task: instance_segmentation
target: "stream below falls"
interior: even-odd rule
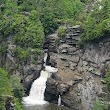
[[[24,106],[24,110],[71,110],[69,108],[62,106],[57,106],[59,105],[49,103],[49,104],[38,105],[30,106]]]

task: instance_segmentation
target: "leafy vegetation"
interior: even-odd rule
[[[14,79],[12,75],[11,81],[12,83],[10,83],[9,76],[8,74],[4,69],[0,68],[0,109],[3,110],[5,108],[6,98],[8,96],[14,97],[13,98],[15,104],[15,108],[17,108],[17,110],[22,110],[22,107],[19,101],[20,99],[18,98],[22,97],[24,92],[23,93],[24,89],[21,83],[19,82],[20,80],[19,81],[17,76],[16,79],[14,76]],[[13,83],[13,85],[11,84]],[[16,95],[15,93],[16,91]]]
[[[89,41],[93,41],[95,40],[99,41],[101,38],[106,37],[109,33],[110,35],[110,10],[109,12],[110,8],[110,2],[107,0],[103,0],[100,2],[97,1],[97,3],[93,5],[89,13],[85,15],[87,16],[85,21],[83,22],[82,26],[83,34],[82,32],[82,37],[80,43],[84,44],[85,43]]]
[[[108,108],[106,103],[99,101],[101,100],[96,100],[96,101],[93,105],[93,106],[92,110],[107,110]]]
[[[25,61],[29,58],[29,54],[28,51],[25,50],[21,48],[16,48],[13,50],[13,54],[21,61]]]
[[[8,92],[8,95],[12,95],[12,91],[11,93],[12,89],[10,83],[8,79],[8,77],[9,77],[7,72],[4,70],[0,68],[0,95],[4,95],[2,94],[6,95]]]
[[[10,78],[10,80],[11,86],[13,90],[12,90],[15,97],[18,98],[22,99],[22,96],[24,96],[24,89],[23,85],[19,82],[21,81],[20,77],[19,77],[15,75],[11,75]]]
[[[60,37],[64,37],[66,34],[66,29],[63,27],[59,27],[58,30],[58,36]]]
[[[110,68],[108,68],[106,75],[104,79],[106,81],[107,85],[107,88],[109,92],[110,90]]]

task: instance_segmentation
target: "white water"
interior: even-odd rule
[[[50,77],[52,71],[53,72],[57,72],[58,70],[59,69],[50,66],[46,66],[45,64],[46,64],[47,57],[47,53],[45,53],[44,62],[46,63],[44,64],[45,66],[45,71],[41,71],[41,73],[40,77],[33,82],[30,92],[29,96],[25,97],[23,97],[23,103],[26,105],[40,105],[48,103],[44,100],[44,93],[45,91],[47,78]]]
[[[58,106],[62,105],[61,104],[61,96],[59,94],[58,102]]]
[[[41,76],[33,82],[30,92],[29,96],[27,97],[25,97],[23,98],[24,104],[30,105],[43,104],[47,103],[48,102],[44,101],[44,94],[46,86],[46,82],[48,77],[48,72],[44,71],[41,71]]]

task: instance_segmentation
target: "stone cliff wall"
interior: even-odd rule
[[[52,96],[46,99],[49,101],[57,102],[58,94],[61,94],[62,102],[62,104],[66,105],[75,110],[90,110],[93,104],[96,99],[101,99],[107,96],[106,92],[104,92],[105,85],[103,79],[102,81],[102,77],[105,75],[107,66],[110,64],[110,40],[109,36],[104,39],[100,40],[100,42],[91,43],[85,44],[84,48],[80,49],[77,44],[80,39],[80,27],[81,26],[77,25],[73,27],[67,27],[65,36],[60,38],[58,37],[57,33],[47,36],[48,41],[48,45],[50,60],[51,65],[58,68],[58,73],[54,74],[52,78],[48,79],[46,91],[48,95]]]
[[[30,51],[28,59],[25,61],[20,61],[14,53],[13,54],[14,49],[19,48],[20,46],[14,43],[13,39],[14,39],[12,35],[11,35],[7,37],[8,38],[4,40],[6,41],[2,40],[0,42],[1,42],[0,45],[2,47],[6,47],[2,49],[6,50],[4,52],[0,52],[0,67],[4,67],[2,66],[6,67],[6,71],[7,70],[9,74],[14,75],[12,74],[17,74],[15,75],[21,78],[21,84],[22,82],[24,86],[27,90],[26,91],[27,95],[29,92],[29,90],[33,81],[37,78],[39,77],[41,69],[42,69],[43,61],[42,61],[44,56],[43,53],[43,51],[40,52],[42,53],[35,55],[37,54],[33,54],[34,49],[30,49]],[[22,46],[21,48],[23,48]]]

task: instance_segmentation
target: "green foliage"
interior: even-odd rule
[[[26,61],[29,57],[29,53],[25,50],[21,48],[16,48],[13,50],[13,54],[21,61]]]
[[[18,12],[20,11],[19,7],[21,7],[17,5],[16,1],[12,2],[11,0],[7,0],[9,1],[5,2],[5,11],[4,9],[3,13],[1,17],[0,28],[0,35],[4,37],[8,37],[10,34],[13,35],[14,42],[18,45],[25,47],[39,48],[40,47],[43,40],[44,35],[44,31],[41,23],[39,19],[39,16],[37,11],[33,9],[34,10],[30,10],[30,12]],[[28,13],[28,15],[25,14]]]
[[[14,97],[18,97],[21,98],[23,96],[24,90],[23,86],[20,84],[20,79],[16,76],[11,76],[11,78],[10,80],[8,74],[4,69],[0,68],[0,110],[3,110],[4,108],[7,96],[13,96],[14,95],[13,99],[14,98],[14,102],[15,104],[16,110],[23,110],[21,105],[19,101],[20,99]],[[11,79],[11,84],[10,82]]]
[[[96,4],[96,5],[92,7],[92,10],[94,11],[90,11],[89,14],[85,14],[87,15],[86,21],[85,19],[85,22],[83,22],[82,26],[83,34],[82,32],[82,37],[80,43],[81,44],[83,44],[89,41],[93,41],[97,40],[98,41],[103,37],[107,37],[107,36],[110,32],[110,12],[109,14],[110,10],[110,4],[108,0],[103,0],[103,1],[99,3],[102,7],[103,8],[99,9],[99,5]]]
[[[0,110],[4,110],[3,109],[5,105],[5,101],[4,97],[0,96]]]
[[[4,46],[0,46],[0,54],[4,54],[6,51],[6,47]]]
[[[15,110],[23,110],[23,106],[22,106],[20,101],[22,101],[18,99],[20,98],[15,98],[15,100],[14,100],[16,105],[15,108]]]
[[[10,78],[10,82],[13,89],[14,96],[17,98],[21,98],[20,99],[24,96],[24,88],[22,84],[19,82],[21,81],[20,77],[19,77],[15,75],[11,75]]]
[[[106,75],[104,79],[106,81],[107,85],[107,88],[109,92],[110,90],[110,68],[108,68]]]
[[[43,0],[39,2],[39,4],[41,7],[40,6],[41,12],[41,16],[40,16],[42,24],[43,22],[44,31],[45,29],[45,34],[50,34],[48,33],[54,32],[54,31],[57,27],[58,29],[59,23],[58,21],[67,19],[75,19],[73,20],[77,19],[78,15],[82,12],[83,6],[83,4],[79,1],[81,0],[73,0],[75,1],[69,0],[47,0],[45,1]]]
[[[8,73],[4,70],[0,68],[0,95],[8,95],[6,94],[11,95],[12,95],[12,91],[11,93],[12,89],[8,78]]]
[[[107,110],[108,108],[106,103],[99,101],[101,100],[96,100],[96,101],[93,105],[93,106],[92,110]]]
[[[41,16],[41,21],[43,24],[45,34],[48,34],[54,32],[54,30],[58,27],[58,23],[57,22],[54,14],[52,13],[47,9],[46,8],[44,12],[45,14]]]
[[[64,37],[66,34],[66,29],[63,27],[59,27],[57,31],[58,33],[59,38],[60,37]]]
[[[40,46],[42,42],[44,36],[43,29],[42,25],[39,20],[38,21],[34,14],[35,12],[36,11],[32,11],[30,17],[28,17],[18,14],[13,15],[13,18],[12,15],[10,19],[10,17],[6,18],[3,19],[0,25],[1,29],[0,27],[0,31],[2,35],[3,36],[7,36],[11,34],[15,35],[14,36],[14,40],[16,44],[26,47],[31,47],[35,48]]]

